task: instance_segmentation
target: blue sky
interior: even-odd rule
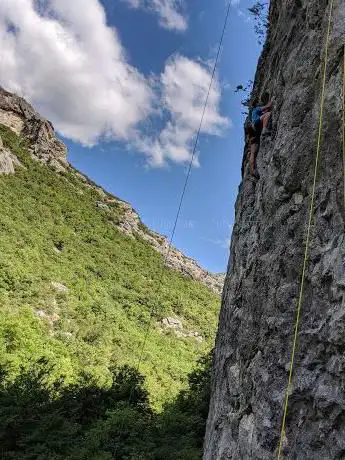
[[[193,139],[193,134],[219,40],[226,10],[226,1],[126,0],[89,0],[77,11],[78,0],[72,6],[66,0],[52,0],[49,8],[41,1],[41,9],[31,10],[30,0],[17,0],[22,3],[23,19],[9,7],[0,7],[0,14],[20,29],[23,36],[13,36],[10,31],[0,38],[12,59],[2,63],[1,84],[6,88],[17,92],[28,98],[42,114],[52,120],[69,149],[69,160],[74,166],[115,195],[131,203],[149,227],[166,235],[170,234],[182,188]],[[254,0],[239,0],[231,9],[209,113],[198,147],[199,167],[193,168],[173,244],[211,271],[225,271],[228,257],[228,241],[234,216],[234,205],[238,189],[243,149],[243,121],[241,95],[235,94],[236,85],[245,83],[253,77],[260,49],[247,10]],[[44,55],[46,68],[25,77],[21,65],[33,66]],[[36,43],[45,36],[44,48],[27,49],[27,42],[35,30]],[[50,14],[53,7],[59,14]],[[189,102],[189,94],[194,91],[194,95]],[[190,113],[188,104],[194,105]]]

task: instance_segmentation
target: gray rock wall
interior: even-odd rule
[[[15,155],[3,146],[3,142],[1,136],[0,137],[0,175],[5,175],[14,174],[15,172],[15,166],[19,167],[23,167],[23,166]]]
[[[231,253],[224,291],[214,358],[213,384],[205,444],[204,460],[237,459],[276,459],[283,411],[283,404],[287,383],[305,243],[307,217],[310,203],[317,137],[322,79],[322,62],[324,55],[330,0],[271,0],[269,38],[258,64],[254,90],[257,95],[267,90],[272,94],[275,106],[272,137],[263,141],[258,157],[258,168],[262,178],[257,182],[250,180],[246,156],[243,163],[243,179],[236,204],[236,221],[232,236]],[[345,459],[345,241],[344,224],[345,220],[342,149],[342,113],[343,49],[345,38],[345,0],[335,0],[330,41],[321,153],[317,182],[314,215],[296,360],[286,426],[283,459],[314,460]]]
[[[27,138],[33,158],[50,165],[57,170],[64,170],[68,167],[67,156],[67,150],[65,146],[55,135],[54,129],[51,123],[39,115],[30,104],[20,97],[7,91],[0,87],[0,123],[10,128],[19,135],[20,134]]]

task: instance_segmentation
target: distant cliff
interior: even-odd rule
[[[230,261],[224,289],[214,361],[212,393],[205,444],[204,460],[276,459],[283,413],[283,405],[287,384],[305,244],[305,239],[311,196],[316,152],[327,28],[331,2],[326,0],[271,0],[268,37],[257,69],[253,96],[259,96],[267,91],[272,95],[274,104],[272,137],[263,139],[258,158],[259,181],[252,180],[249,174],[246,154],[244,158],[243,178],[236,204],[236,219],[232,237]],[[301,460],[332,460],[345,458],[345,357],[345,273],[344,200],[342,145],[342,96],[345,26],[345,1],[335,0],[334,4],[328,56],[320,157],[311,238],[298,340],[298,346],[283,444],[283,458]]]
[[[0,87],[0,123],[12,129],[16,134],[20,134],[27,140],[32,157],[49,166],[58,172],[69,171],[91,187],[98,193],[99,199],[96,203],[98,208],[105,210],[116,203],[121,210],[121,218],[115,223],[120,230],[131,236],[137,235],[149,242],[155,250],[163,254],[167,251],[168,241],[165,237],[148,229],[141,221],[139,216],[130,204],[115,197],[94,183],[88,178],[73,168],[67,161],[67,150],[65,146],[56,136],[52,124],[37,113],[32,106],[22,98],[5,90]],[[215,292],[221,295],[225,274],[213,274],[203,269],[192,259],[186,256],[176,248],[172,248],[167,265],[188,277],[201,282]],[[18,161],[12,152],[6,151],[0,146],[0,173],[6,174],[14,172],[14,166]]]
[[[67,156],[67,150],[64,144],[55,137],[54,129],[51,123],[39,115],[24,99],[6,91],[0,87],[0,123],[11,128],[15,133],[23,135],[29,142],[31,152],[34,157],[58,170],[63,170],[68,167]]]

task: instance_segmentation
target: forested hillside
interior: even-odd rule
[[[139,235],[128,236],[116,227],[123,211],[117,199],[103,206],[95,189],[80,179],[73,167],[59,172],[32,159],[27,151],[27,139],[18,136],[7,127],[1,126],[0,133],[4,146],[17,157],[15,174],[0,175],[1,225],[0,276],[0,365],[1,373],[0,416],[1,424],[0,441],[3,459],[21,459],[200,458],[204,421],[208,398],[208,364],[196,364],[200,357],[208,355],[214,338],[218,312],[219,297],[202,284],[162,265],[164,257]],[[150,311],[154,312],[139,372],[136,368],[150,317]],[[162,288],[156,289],[163,269]],[[192,371],[189,388],[187,375]]]

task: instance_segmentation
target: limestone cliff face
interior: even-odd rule
[[[39,115],[30,104],[20,97],[7,91],[0,87],[0,123],[9,127],[19,135],[22,135],[28,139],[32,156],[42,162],[48,164],[58,170],[64,170],[68,167],[67,156],[67,150],[64,144],[55,137],[54,129],[51,123]]]
[[[87,177],[74,169],[67,161],[67,150],[65,146],[56,136],[52,124],[36,112],[33,107],[22,98],[5,90],[0,87],[0,124],[7,126],[27,140],[30,152],[33,158],[52,168],[58,173],[67,171],[94,190],[98,196],[95,204],[100,210],[111,211],[111,207],[115,204],[121,211],[120,221],[115,223],[120,230],[132,237],[141,237],[151,244],[155,250],[165,255],[168,249],[169,243],[166,237],[149,230],[141,221],[139,216],[130,204],[119,199],[98,186]],[[172,247],[167,262],[168,266],[193,279],[200,282],[216,293],[221,294],[224,282],[225,274],[212,274],[199,266],[196,261],[186,256],[176,248]],[[15,168],[22,165],[13,153],[4,148],[0,136],[0,174],[11,174],[15,172]]]
[[[322,63],[324,56],[330,0],[271,0],[268,38],[258,65],[254,90],[257,95],[269,90],[274,102],[273,137],[263,140],[258,157],[259,181],[254,183],[249,176],[246,158],[243,164],[243,177],[236,205],[236,220],[232,237],[230,261],[224,289],[214,360],[213,385],[205,444],[204,460],[233,459],[276,459],[287,382],[305,242],[306,225],[310,203],[317,137],[322,79]],[[344,232],[345,216],[341,136],[342,130],[342,109],[343,49],[345,38],[345,0],[334,0],[332,27],[330,40],[321,153],[309,257],[294,373],[286,426],[283,458],[309,460],[345,459],[345,236]]]

